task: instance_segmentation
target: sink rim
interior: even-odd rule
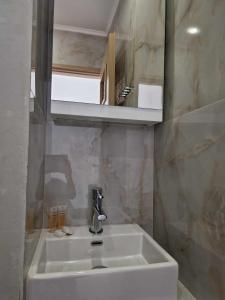
[[[162,268],[172,268],[170,267],[178,268],[178,263],[160,246],[157,243],[152,237],[137,224],[123,224],[121,225],[108,225],[104,226],[104,232],[100,236],[96,236],[90,233],[87,226],[81,226],[73,227],[74,235],[59,238],[54,236],[51,232],[50,234],[47,229],[42,229],[39,240],[28,274],[27,278],[32,280],[37,279],[59,278],[74,277],[79,277],[99,275],[104,274],[124,273],[138,271],[152,270]],[[125,266],[113,268],[95,269],[80,271],[53,272],[51,273],[38,273],[38,266],[41,254],[41,251],[45,240],[50,240],[55,241],[88,239],[91,240],[100,240],[104,238],[116,236],[136,236],[139,235],[143,235],[164,257],[168,261],[149,264],[147,265]]]

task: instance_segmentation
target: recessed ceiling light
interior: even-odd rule
[[[199,27],[193,27],[195,26],[187,28],[187,33],[188,33],[192,35],[196,35],[200,33],[201,31]]]

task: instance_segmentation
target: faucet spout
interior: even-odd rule
[[[102,201],[104,197],[103,196],[102,192],[102,188],[96,188],[94,189],[93,190],[93,204],[92,211],[91,224],[89,228],[89,231],[94,234],[99,234],[103,232],[102,223],[104,221],[107,219],[107,215],[106,214],[102,208]]]

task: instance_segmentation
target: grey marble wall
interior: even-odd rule
[[[105,197],[104,200],[104,207],[108,215],[108,223],[112,224],[121,223],[138,223],[151,233],[152,229],[153,199],[153,152],[154,144],[153,129],[147,127],[112,125],[86,126],[81,124],[80,126],[59,126],[49,122],[49,140],[46,170],[46,190],[47,206],[50,207],[55,205],[66,204],[68,207],[68,223],[71,225],[83,225],[88,223],[90,214],[89,191],[92,185],[99,185],[103,187]]]
[[[26,229],[25,244],[24,277],[26,276],[38,241],[40,233],[40,231],[43,226],[43,216],[44,194],[44,178],[45,146],[45,141],[46,123],[44,114],[42,110],[37,102],[35,102],[35,108],[33,112],[30,112],[29,129],[29,135],[28,170],[27,186],[26,205]]]
[[[25,279],[38,241],[43,223],[44,191],[45,161],[46,127],[50,98],[50,88],[51,84],[50,80],[51,74],[51,52],[52,40],[51,19],[53,19],[53,0],[33,0],[33,23],[38,25],[33,26],[32,43],[32,52],[33,56],[32,62],[35,67],[36,86],[35,97],[29,100],[30,108],[29,123],[27,127],[29,127],[29,136],[28,159],[27,168],[28,172],[27,177],[26,208],[26,229],[25,240],[24,263],[24,267],[23,274]],[[47,39],[49,43],[45,43]]]
[[[225,299],[225,207],[224,187],[225,181],[225,96],[224,80],[225,70],[224,57],[225,49],[225,2],[216,0],[208,1],[195,0],[191,1],[177,1],[168,1],[166,72],[165,101],[165,114],[166,122],[156,127],[155,138],[155,155],[154,230],[154,236],[175,258],[179,264],[180,279],[198,300],[220,300]]]
[[[103,37],[87,35],[78,33],[56,30],[54,30],[53,49],[53,64],[61,64],[68,65],[76,67],[95,68],[102,68],[103,59],[105,54],[106,38]]]
[[[0,100],[0,205],[0,296],[1,300],[15,300],[22,299],[23,285],[23,267],[25,224],[26,194],[28,143],[29,109],[29,85],[31,54],[32,3],[30,0],[12,0],[10,1],[0,1],[0,18],[1,22],[0,31]]]
[[[133,91],[126,100],[125,105],[130,106],[137,107],[138,91],[138,84],[158,85],[163,87],[164,81],[164,61],[165,39],[165,0],[124,0],[120,2],[111,30],[117,32],[117,45],[116,84],[117,93],[118,95],[125,86],[134,87]]]

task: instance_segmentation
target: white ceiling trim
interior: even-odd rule
[[[83,34],[96,36],[107,37],[110,31],[113,21],[119,5],[120,1],[121,0],[115,0],[107,25],[105,31],[99,31],[81,27],[67,26],[69,25],[54,24],[54,29],[56,30],[72,32],[79,33]]]
[[[103,37],[107,37],[107,32],[103,31],[99,31],[85,28],[81,27],[77,27],[64,25],[58,24],[54,24],[54,29],[56,30],[72,32],[84,34],[89,35],[99,36]]]

